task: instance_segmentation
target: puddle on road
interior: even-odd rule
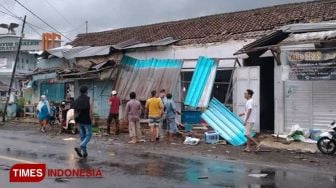
[[[124,175],[140,175],[161,178],[170,179],[179,182],[187,182],[196,185],[201,185],[209,187],[270,187],[268,188],[277,187],[335,187],[336,183],[336,176],[320,175],[316,173],[311,173],[299,171],[288,171],[279,169],[267,168],[253,167],[241,164],[215,161],[201,161],[146,153],[143,154],[136,154],[137,157],[141,157],[143,161],[134,164],[130,163],[128,164],[113,162],[105,162],[98,164],[96,164],[106,168],[108,165],[112,170],[108,172]],[[267,176],[261,175],[259,174],[267,174]],[[252,177],[248,176],[253,173]]]

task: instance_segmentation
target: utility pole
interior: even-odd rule
[[[12,90],[12,88],[14,80],[16,69],[17,64],[21,48],[22,39],[24,34],[24,29],[26,22],[26,16],[25,14],[22,27],[21,34],[19,41],[18,47],[14,64],[12,73],[9,87],[8,92],[6,97],[6,101],[3,113],[3,122],[5,122],[6,117],[7,113],[7,109],[10,97]]]
[[[86,35],[88,32],[88,21],[85,21],[86,27]]]

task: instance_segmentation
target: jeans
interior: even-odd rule
[[[80,144],[80,148],[85,154],[87,151],[86,147],[92,136],[92,125],[90,124],[79,124],[80,138],[81,143]]]

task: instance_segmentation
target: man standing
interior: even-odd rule
[[[176,109],[176,107],[175,103],[172,98],[172,94],[168,93],[166,97],[167,97],[167,99],[164,105],[165,105],[166,112],[166,120],[165,120],[167,123],[167,142],[171,142],[173,139],[173,134],[174,136],[177,132],[178,131],[175,119],[176,114],[180,114],[179,113]]]
[[[163,105],[161,101],[156,95],[156,91],[155,90],[151,92],[151,98],[149,98],[146,102],[145,109],[146,107],[146,115],[148,115],[148,120],[150,128],[151,138],[151,142],[154,142],[157,137],[159,129],[159,126],[161,122],[161,118],[163,113]]]
[[[250,146],[251,142],[255,143],[256,145],[256,151],[259,151],[260,147],[260,143],[259,143],[254,139],[251,136],[252,131],[256,120],[256,108],[253,101],[252,97],[254,93],[251,89],[247,89],[245,93],[244,92],[244,97],[247,101],[245,107],[245,113],[239,114],[241,116],[245,116],[244,119],[244,125],[245,129],[244,133],[247,139],[246,148],[243,150],[246,152],[250,152]]]
[[[141,104],[137,99],[136,101],[136,94],[135,92],[131,92],[130,95],[130,99],[131,99],[126,105],[125,116],[125,120],[128,121],[129,127],[129,132],[131,140],[131,141],[127,142],[130,144],[134,144],[139,142],[141,137],[140,121],[141,109],[142,109]]]
[[[160,92],[159,96],[164,107],[164,108],[161,120],[159,127],[159,131],[158,131],[156,140],[160,140],[159,139],[164,137],[164,131],[165,133],[164,129],[167,129],[166,112],[165,104],[167,101],[166,93],[165,89],[161,89]]]
[[[120,98],[117,95],[117,91],[113,90],[112,92],[112,96],[109,99],[110,111],[107,122],[107,134],[110,134],[110,127],[112,120],[114,120],[115,128],[115,135],[118,135],[119,133],[119,107],[121,104]]]
[[[87,149],[87,145],[89,142],[91,138],[92,134],[92,107],[89,96],[87,96],[88,88],[87,86],[81,86],[80,91],[81,95],[76,99],[74,103],[75,115],[75,122],[79,124],[80,136],[80,142],[81,140],[80,147],[78,147],[74,148],[78,156],[86,158],[88,156]]]

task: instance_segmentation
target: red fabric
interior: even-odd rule
[[[119,114],[119,111],[120,101],[119,97],[115,96],[111,96],[109,100],[111,104],[110,107],[110,113],[115,114]]]

